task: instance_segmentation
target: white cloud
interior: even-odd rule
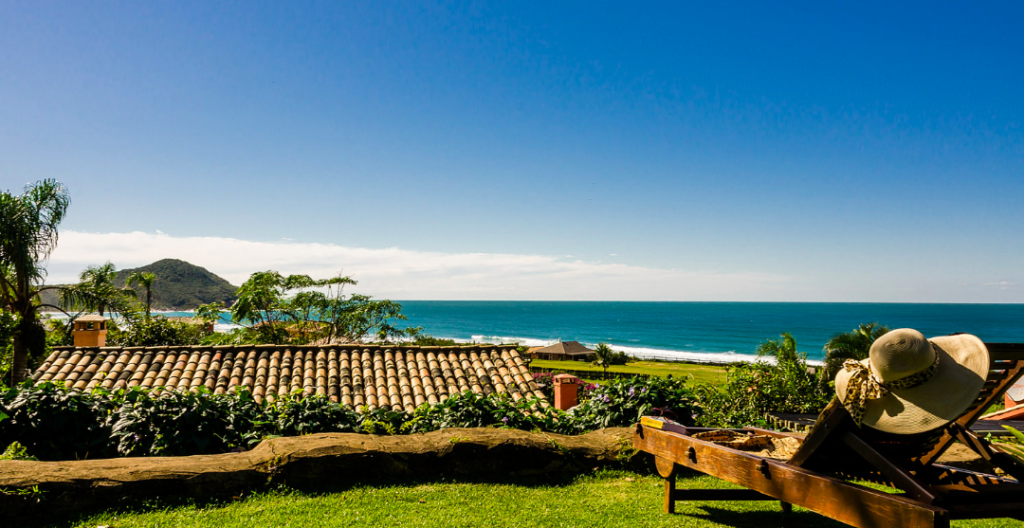
[[[203,267],[237,285],[255,271],[274,269],[286,274],[303,273],[318,278],[344,273],[360,281],[352,291],[396,299],[593,300],[743,300],[777,297],[789,282],[788,278],[764,273],[724,273],[655,268],[612,263],[586,262],[568,257],[522,254],[426,252],[393,248],[376,249],[348,247],[330,244],[283,241],[261,242],[219,237],[176,237],[161,232],[87,233],[70,231],[61,234],[58,246],[48,265],[50,283],[72,282],[85,266],[110,261],[120,268],[141,266],[164,258],[181,259]]]

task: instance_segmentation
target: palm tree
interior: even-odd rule
[[[128,277],[126,283],[128,287],[132,287],[136,284],[140,285],[145,290],[146,308],[146,319],[150,319],[152,292],[152,285],[156,278],[155,274],[151,272],[133,272]]]
[[[791,363],[800,357],[795,339],[788,331],[781,334],[781,339],[765,341],[759,344],[756,349],[756,353],[760,356],[774,356],[779,363]]]
[[[88,295],[84,303],[88,309],[94,310],[102,317],[112,302],[116,289],[114,282],[116,275],[116,267],[109,261],[100,266],[90,265],[79,274],[80,284]]]
[[[596,358],[593,362],[594,365],[603,367],[604,373],[604,379],[607,379],[607,374],[608,368],[611,364],[613,358],[614,352],[606,343],[599,343],[594,350]]]
[[[823,384],[832,380],[847,359],[861,360],[867,358],[871,347],[875,340],[890,331],[888,327],[874,322],[861,324],[852,331],[835,335],[823,347],[825,358],[820,380]]]
[[[57,287],[40,287],[46,275],[44,263],[56,246],[58,237],[57,226],[62,220],[70,203],[70,197],[66,188],[56,180],[47,179],[27,186],[22,196],[15,196],[8,191],[0,193],[0,306],[16,315],[18,320],[13,338],[12,383],[18,383],[25,378],[30,353],[41,354],[45,347],[45,331],[38,320],[37,312],[40,307],[39,292]]]
[[[129,299],[134,299],[137,295],[135,291],[128,287],[122,288],[115,287],[116,268],[112,263],[108,262],[102,265],[90,265],[79,274],[80,283],[66,288],[61,293],[61,304],[66,308],[74,308],[89,311],[94,311],[102,316],[109,312],[119,312],[123,314],[130,311]]]

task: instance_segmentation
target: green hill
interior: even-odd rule
[[[156,274],[156,279],[153,283],[153,310],[191,310],[202,304],[219,301],[230,307],[236,298],[237,287],[230,284],[224,279],[201,267],[176,259],[163,259],[151,264],[137,268],[118,270],[115,285],[123,286],[128,276],[134,272],[150,272]]]

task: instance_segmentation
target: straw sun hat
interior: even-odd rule
[[[915,434],[935,429],[957,419],[979,395],[990,367],[989,354],[983,342],[973,335],[963,334],[926,339],[920,332],[912,329],[896,329],[875,340],[870,350],[869,358],[861,361],[848,360],[835,378],[836,395],[858,423],[886,432],[900,434]]]

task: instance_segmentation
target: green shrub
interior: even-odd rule
[[[274,434],[284,436],[295,436],[327,432],[354,432],[360,417],[353,411],[338,403],[332,402],[326,398],[313,396],[305,398],[283,400],[276,406],[275,428]]]
[[[73,331],[73,320],[69,319],[64,319],[52,318],[44,321],[46,332],[46,343],[50,348],[60,346],[74,346]]]
[[[0,456],[0,460],[38,460],[30,455],[29,455],[26,449],[19,442],[15,441],[8,446]],[[8,419],[10,417],[6,414],[0,411],[0,422]]]
[[[165,392],[155,397],[146,391],[136,388],[120,392],[117,396],[122,403],[111,418],[114,422],[111,431],[111,438],[115,442],[118,454],[125,456],[151,455],[156,456],[173,456],[227,452],[233,448],[246,447],[262,439],[252,437],[259,430],[257,426],[266,422],[264,407],[256,403],[248,392],[242,391],[233,395],[212,395],[204,388],[197,392]]]
[[[27,449],[18,442],[13,442],[8,446],[0,456],[0,460],[38,460],[38,459],[28,454]]]
[[[217,453],[250,448],[265,438],[329,432],[359,432],[375,434],[403,434],[458,427],[502,427],[576,434],[603,427],[630,425],[656,407],[671,408],[689,424],[694,402],[682,380],[654,378],[647,380],[617,380],[594,390],[578,407],[566,414],[537,399],[514,400],[504,393],[481,396],[470,392],[454,395],[435,405],[422,405],[411,413],[385,407],[358,412],[320,396],[301,397],[300,393],[271,404],[257,403],[247,391],[215,396],[204,388],[196,392],[153,392],[137,388],[111,392],[100,389],[89,392],[66,389],[63,385],[47,382],[36,385],[25,383],[0,395],[0,423],[0,446],[20,442],[28,455],[48,460],[127,456],[174,456]]]
[[[541,429],[551,431],[557,427],[558,412],[549,406],[545,408],[539,399],[522,399],[517,402],[505,394],[495,394],[488,396],[482,396],[468,391],[460,394],[453,395],[436,405],[424,405],[416,409],[413,414],[413,424],[410,428],[411,433],[458,427],[506,427],[527,430]]]
[[[111,431],[108,418],[118,406],[116,400],[92,395],[81,391],[67,390],[61,385],[46,382],[37,385],[23,384],[0,394],[0,413],[6,414],[9,418],[0,422],[0,445],[7,445],[18,441],[34,456],[46,460],[60,460],[109,457],[116,455],[111,442]]]
[[[108,346],[181,346],[199,344],[206,335],[203,325],[184,321],[170,320],[162,316],[155,316],[148,319],[136,316],[130,319],[129,324],[119,325],[113,321],[108,322],[108,333],[107,342]]]
[[[580,405],[570,411],[573,419],[562,431],[576,433],[607,427],[634,425],[643,416],[651,414],[653,409],[667,410],[676,417],[677,421],[689,425],[693,425],[693,415],[696,403],[689,389],[682,378],[668,378],[652,377],[642,381],[636,378],[631,380],[617,379],[598,386]]]
[[[832,398],[832,392],[818,383],[815,375],[808,373],[806,362],[803,356],[777,358],[775,364],[763,361],[736,364],[730,367],[728,382],[721,390],[707,383],[698,384],[693,391],[700,405],[695,418],[699,425],[711,427],[738,427],[746,425],[765,425],[765,414],[770,411],[797,413],[820,413]]]
[[[208,346],[227,345],[235,345],[259,342],[259,337],[256,331],[245,328],[235,328],[225,332],[215,332],[207,334],[201,339],[200,344]]]
[[[383,407],[375,409],[371,411],[364,407],[359,415],[359,422],[357,432],[362,432],[370,434],[392,435],[409,433],[416,420],[410,419],[410,415],[404,411],[391,409]]]
[[[631,356],[627,355],[624,351],[617,351],[612,354],[610,358],[609,365],[625,365],[629,362],[635,359]]]

